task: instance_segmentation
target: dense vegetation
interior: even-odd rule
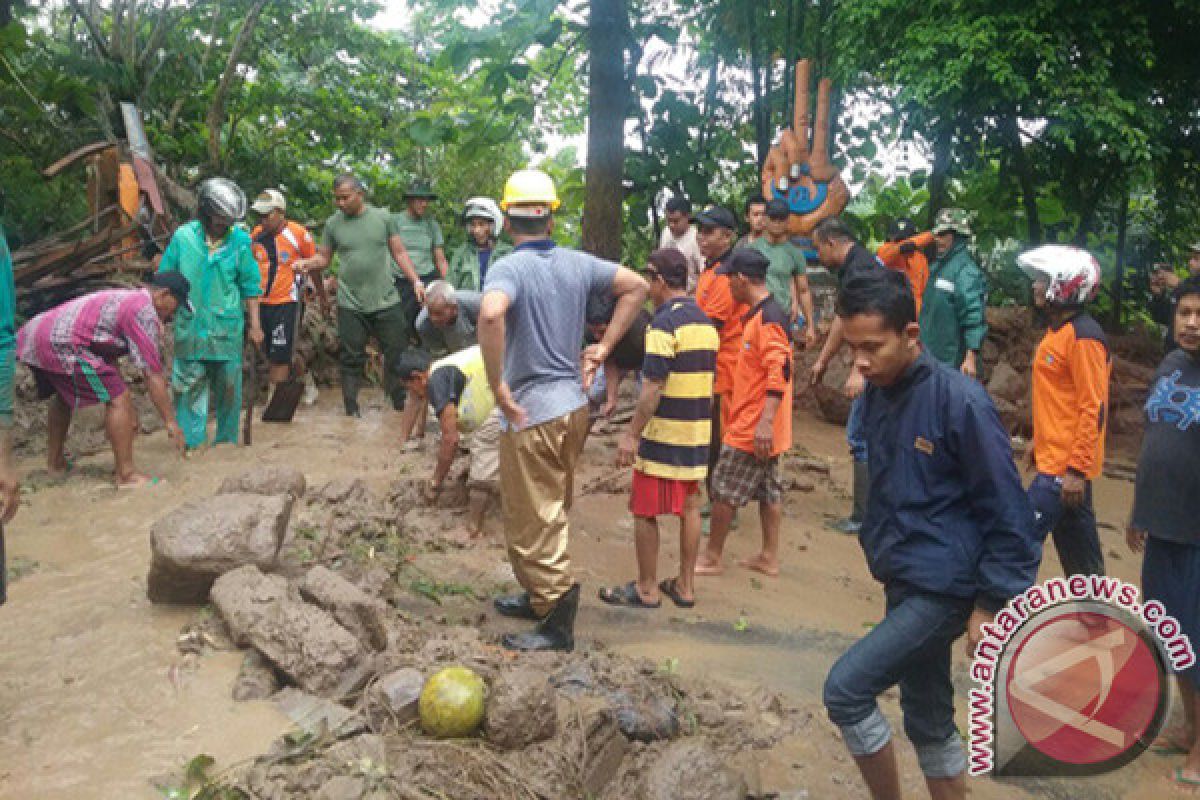
[[[437,213],[453,236],[455,207],[469,194],[498,194],[508,171],[531,161],[546,164],[564,193],[563,235],[596,251],[636,262],[654,241],[665,190],[740,206],[775,135],[792,117],[792,64],[803,56],[836,82],[834,158],[858,193],[850,209],[865,238],[878,240],[891,217],[902,212],[926,221],[941,204],[961,204],[976,213],[977,247],[992,272],[996,300],[1021,296],[1009,269],[1013,251],[1031,242],[1066,241],[1087,245],[1100,257],[1109,278],[1105,307],[1120,299],[1127,318],[1144,301],[1144,270],[1154,259],[1181,263],[1183,247],[1200,237],[1200,20],[1187,0],[1034,0],[1019,7],[976,0],[530,0],[409,0],[413,13],[402,32],[386,33],[369,24],[381,4],[369,0],[65,0],[37,3],[0,1],[0,60],[0,217],[16,245],[79,220],[85,208],[78,171],[45,181],[38,170],[78,146],[122,135],[118,102],[131,99],[141,107],[156,155],[172,178],[186,186],[209,174],[230,174],[251,192],[271,184],[285,187],[300,219],[316,223],[329,211],[328,178],[345,167],[363,174],[379,203],[396,207],[404,185],[415,177],[430,178],[444,197]],[[587,134],[588,165],[562,144]]]

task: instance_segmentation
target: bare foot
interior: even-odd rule
[[[162,482],[160,479],[152,477],[139,473],[135,473],[127,479],[123,480],[117,479],[116,484],[117,490],[128,490],[144,488],[150,486],[156,485]]]
[[[1162,732],[1150,747],[1156,750],[1166,750],[1183,754],[1189,752],[1193,737],[1186,727],[1174,727]]]
[[[694,574],[704,576],[718,576],[724,574],[724,568],[719,559],[711,559],[706,555],[701,555],[698,559],[695,567]]]
[[[738,560],[739,565],[743,567],[760,573],[770,577],[777,577],[780,571],[778,562],[769,560],[760,555],[749,559]]]

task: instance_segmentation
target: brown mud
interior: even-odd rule
[[[183,460],[172,455],[161,432],[138,439],[138,463],[167,483],[133,492],[111,489],[107,451],[81,458],[75,473],[64,482],[33,476],[19,517],[8,529],[9,559],[25,566],[0,614],[0,798],[161,798],[153,783],[201,753],[211,754],[221,769],[265,754],[292,723],[269,701],[234,702],[231,694],[244,654],[219,647],[179,648],[177,638],[209,612],[153,606],[145,597],[152,522],[189,500],[213,494],[224,479],[263,464],[295,466],[305,471],[310,489],[359,477],[372,492],[385,497],[396,481],[424,474],[431,461],[424,453],[400,454],[393,444],[395,417],[375,391],[361,421],[342,418],[333,392],[326,390],[316,408],[303,409],[292,426],[257,425],[254,448],[223,447]],[[740,765],[743,774],[755,773],[761,797],[860,798],[866,793],[819,701],[828,666],[881,615],[882,593],[867,572],[856,540],[826,531],[823,522],[845,511],[849,469],[842,430],[801,411],[795,437],[802,455],[831,465],[831,477],[796,468],[786,503],[782,575],[772,580],[734,566],[735,559],[754,554],[758,536],[757,513],[748,508],[730,539],[726,576],[699,579],[697,608],[648,611],[605,607],[594,596],[600,586],[626,582],[633,575],[632,529],[623,494],[598,491],[579,495],[572,513],[572,557],[585,593],[576,631],[578,659],[626,658],[635,669],[728,687],[726,695],[749,701],[765,692],[784,697],[789,732],[749,749],[761,728],[723,728],[745,738],[752,766]],[[425,544],[407,556],[401,597],[389,599],[428,626],[464,624],[480,627],[483,642],[524,625],[492,615],[486,597],[513,584],[495,519],[488,522],[486,540],[472,543],[458,514],[417,512],[406,521]],[[1186,798],[1165,776],[1177,763],[1148,753],[1118,773],[1095,779],[1007,782],[970,779],[973,798]],[[1139,561],[1127,552],[1121,531],[1133,490],[1128,480],[1104,478],[1096,490],[1103,546],[1112,575],[1137,582]],[[591,486],[610,472],[616,437],[596,435],[589,442],[576,486]],[[901,738],[898,749],[907,796],[924,796],[911,747]],[[662,528],[661,578],[673,574],[677,550],[674,524]],[[415,737],[409,742],[432,760],[477,758]],[[965,730],[966,658],[955,652],[961,730]],[[881,704],[899,732],[898,699],[893,691]],[[1134,452],[1126,442],[1108,460],[1129,463]],[[297,558],[315,558],[303,536],[296,537]],[[1058,573],[1058,563],[1050,547],[1043,577]],[[28,459],[20,465],[27,475],[42,465]],[[373,550],[346,554],[370,562]],[[304,512],[296,512],[293,528],[305,524]]]

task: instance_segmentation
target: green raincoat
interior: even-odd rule
[[[455,250],[450,260],[446,280],[457,289],[480,291],[482,287],[479,274],[479,249],[473,240],[468,239],[466,243]],[[512,245],[506,242],[496,241],[488,262],[489,267],[502,257],[514,251]]]
[[[921,339],[926,349],[941,362],[956,367],[961,366],[968,350],[979,351],[987,332],[985,312],[986,302],[986,283],[982,272],[969,253],[965,241],[959,241],[943,256],[938,258],[931,264],[920,316]]]

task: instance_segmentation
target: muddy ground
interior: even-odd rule
[[[381,497],[399,480],[419,474],[431,463],[424,453],[401,454],[392,444],[395,418],[375,392],[363,420],[343,418],[333,392],[325,389],[321,402],[289,426],[257,426],[253,448],[218,448],[183,461],[170,454],[162,432],[138,439],[138,462],[166,483],[131,493],[111,489],[107,451],[81,456],[70,480],[49,481],[34,459],[22,462],[28,488],[20,515],[8,530],[9,561],[20,574],[0,615],[0,798],[152,798],[196,754],[211,754],[218,770],[245,764],[276,746],[292,724],[270,701],[235,702],[231,695],[243,653],[210,646],[180,649],[179,634],[204,624],[211,611],[154,606],[145,598],[151,524],[193,497],[212,495],[224,478],[267,463],[303,468],[311,487],[358,477]],[[706,682],[720,688],[723,712],[779,695],[774,718],[755,717],[756,728],[721,726],[721,747],[744,749],[742,771],[755,773],[764,797],[865,798],[865,790],[820,705],[820,684],[835,658],[881,616],[882,599],[855,540],[825,531],[823,522],[845,509],[849,467],[841,430],[801,411],[796,420],[797,455],[830,463],[831,477],[801,470],[786,503],[782,576],[773,580],[734,567],[722,578],[701,579],[696,609],[627,610],[604,607],[595,598],[596,588],[632,578],[631,524],[622,494],[582,493],[572,514],[574,563],[585,592],[577,629],[579,658],[609,660],[652,681]],[[513,584],[500,541],[498,520],[489,522],[489,540],[471,544],[453,517],[429,517],[421,546],[408,553],[395,602],[429,631],[448,624],[478,627],[483,644],[522,625],[491,614],[486,597]],[[1180,795],[1165,777],[1175,762],[1149,754],[1116,774],[1085,781],[998,782],[988,779],[970,780],[976,798],[1156,798]],[[1112,575],[1136,582],[1139,562],[1128,554],[1119,531],[1129,508],[1132,486],[1127,480],[1105,478],[1096,491],[1102,538]],[[616,438],[599,434],[590,439],[577,485],[588,486],[609,473]],[[746,512],[728,547],[732,560],[752,553],[758,536],[756,514]],[[911,747],[899,746],[907,793],[923,795]],[[666,529],[660,572],[670,575],[675,563],[674,533]],[[965,658],[956,651],[961,729],[965,729]],[[884,710],[900,730],[895,694],[884,698]],[[1130,463],[1131,444],[1124,443],[1109,461]],[[1044,562],[1045,576],[1059,571],[1051,548]],[[763,736],[763,726],[781,726],[778,735]],[[369,561],[373,553],[365,547],[353,557]],[[553,667],[531,658],[534,670]]]

